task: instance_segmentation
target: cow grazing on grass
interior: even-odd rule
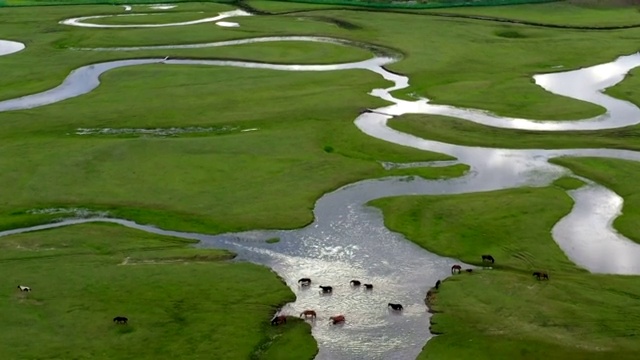
[[[128,322],[128,317],[118,316],[113,318],[113,322],[114,322],[118,324],[127,324]]]
[[[287,323],[286,316],[284,315],[278,315],[280,316],[275,316],[271,321],[271,325],[276,325],[285,324]]]
[[[538,272],[534,272],[532,275],[537,277],[538,280],[544,279],[549,280],[549,277],[547,273],[543,272],[536,271]]]
[[[26,292],[30,292],[31,290],[31,288],[27,286],[18,285],[17,288],[21,290],[19,291]]]

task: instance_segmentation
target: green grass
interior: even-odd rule
[[[419,196],[382,199],[371,202],[384,211],[386,226],[405,235],[420,246],[444,256],[452,256],[466,262],[481,265],[480,254],[492,254],[496,260],[493,270],[477,270],[471,274],[464,273],[447,279],[431,299],[430,306],[436,313],[432,319],[432,330],[440,335],[429,341],[419,359],[473,358],[478,359],[633,359],[640,350],[638,319],[640,312],[637,302],[640,297],[640,280],[636,277],[596,275],[589,274],[571,263],[550,236],[551,227],[571,209],[572,201],[565,193],[566,181],[562,180],[555,186],[544,188],[527,188],[451,196]],[[548,271],[551,281],[538,281],[530,274],[536,270]],[[638,235],[637,227],[632,231]]]
[[[433,178],[460,175],[465,167],[384,171],[377,161],[407,162],[445,159],[449,157],[393,145],[365,136],[351,124],[359,110],[385,104],[366,94],[372,89],[390,84],[369,72],[359,71],[316,73],[201,67],[151,65],[114,70],[101,76],[102,85],[94,92],[50,106],[0,114],[1,159],[0,192],[6,201],[0,205],[0,225],[6,228],[51,220],[51,216],[24,214],[32,207],[81,206],[109,210],[112,214],[168,228],[212,232],[267,228],[295,228],[311,222],[313,204],[320,195],[354,181],[390,175],[417,175]],[[210,56],[286,62],[336,61],[362,58],[364,51],[324,44],[260,44],[214,49],[115,53],[111,52],[70,51],[68,47],[121,46],[206,42],[269,35],[312,34],[344,37],[393,47],[404,51],[407,58],[389,68],[411,76],[412,91],[431,96],[436,101],[485,108],[512,115],[548,118],[580,118],[601,112],[599,107],[549,94],[532,84],[529,75],[561,62],[567,66],[589,65],[636,48],[639,31],[592,33],[526,28],[527,39],[496,37],[502,26],[468,21],[437,19],[425,23],[423,17],[399,14],[328,11],[321,14],[360,25],[360,30],[346,31],[328,23],[299,21],[297,16],[247,17],[240,28],[227,31],[207,24],[176,28],[99,30],[58,25],[56,21],[74,16],[123,12],[116,6],[62,6],[45,8],[7,8],[0,15],[0,30],[4,38],[24,41],[28,47],[23,52],[0,58],[0,67],[12,70],[0,79],[0,98],[6,99],[47,89],[60,83],[70,70],[85,64],[123,58],[154,56]],[[260,128],[256,132],[190,136],[175,138],[73,136],[76,128],[169,127],[174,126],[231,126],[239,129]],[[225,7],[218,4],[191,4],[183,10],[213,12]],[[460,62],[468,53],[474,53],[474,62]],[[608,45],[604,50],[598,45],[604,40]],[[51,60],[45,66],[42,57]],[[425,35],[430,45],[424,46]]]
[[[5,171],[0,180],[9,200],[3,208],[6,213],[33,207],[84,206],[108,209],[117,215],[169,228],[215,232],[257,228],[282,228],[302,226],[312,220],[312,207],[317,197],[340,186],[365,178],[412,174],[432,178],[461,175],[468,167],[384,170],[377,160],[382,159],[389,161],[447,159],[440,155],[392,145],[364,136],[351,123],[353,114],[370,102],[365,92],[380,83],[374,76],[363,72],[299,73],[213,67],[178,67],[154,65],[116,70],[103,75],[101,87],[89,94],[42,108],[5,114],[0,127],[6,129],[0,165]],[[163,127],[176,126],[234,126],[260,129],[253,132],[238,132],[222,135],[170,138],[123,138],[65,135],[78,128]],[[146,100],[145,106],[130,108],[130,101],[145,87],[154,88],[154,97]],[[328,88],[337,100],[329,108],[323,100]],[[335,151],[329,154],[322,149],[330,142]],[[254,94],[250,102],[241,101],[250,91]],[[215,116],[216,109],[225,109],[224,116]],[[359,91],[352,90],[358,81],[363,85]],[[309,81],[318,85],[317,89],[308,88]],[[162,181],[155,181],[160,173],[166,173]],[[288,101],[295,95],[301,98],[294,103]],[[280,88],[278,93],[269,93],[271,88]],[[204,109],[201,113],[192,113],[192,109]],[[308,113],[313,115],[300,118],[298,114]],[[18,153],[22,162],[14,162]]]
[[[586,183],[579,179],[571,177],[563,177],[558,179],[553,183],[554,185],[566,190],[572,190],[577,189],[585,185],[585,184]]]
[[[430,10],[429,12],[488,16],[548,24],[571,26],[590,26],[594,27],[636,25],[640,24],[640,13],[634,8],[614,6],[610,7],[598,7],[580,6],[563,1],[549,3],[503,6],[488,6],[451,8]]]
[[[535,148],[546,149],[595,148],[611,148],[635,150],[640,150],[640,126],[636,125],[623,128],[594,131],[565,131],[559,132],[514,130],[491,127],[459,119],[434,115],[405,115],[392,119],[388,123],[391,128],[427,139],[462,145],[499,148],[522,149],[531,149]]]
[[[120,359],[139,359],[182,358],[188,348],[189,358],[260,359],[280,359],[283,352],[296,359],[312,359],[317,349],[308,325],[294,319],[287,325],[272,329],[269,320],[277,307],[294,299],[294,295],[275,275],[263,267],[248,263],[233,263],[221,261],[230,257],[227,251],[188,248],[190,241],[158,236],[107,224],[87,224],[53,230],[16,235],[0,239],[0,267],[6,284],[0,292],[0,314],[2,314],[0,356],[5,359],[29,358]],[[129,325],[123,326],[112,323],[111,318],[120,315],[129,317]],[[32,289],[31,293],[21,293],[14,287],[18,284],[28,284]]]
[[[343,6],[339,6],[322,4],[304,3],[288,2],[284,1],[256,0],[250,0],[245,2],[252,7],[258,10],[274,13],[288,12],[293,11],[320,10],[335,8],[339,7],[343,9]]]

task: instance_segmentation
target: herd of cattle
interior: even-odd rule
[[[360,287],[362,284],[365,288],[365,290],[373,290],[373,284],[363,284],[358,280],[351,280],[349,284],[353,287]],[[277,315],[271,321],[272,325],[286,324],[286,315]],[[329,318],[334,325],[337,324],[344,323],[346,319],[344,315],[336,315]],[[305,310],[300,315],[300,317],[315,319],[317,315],[314,310]],[[309,287],[313,281],[309,278],[302,278],[298,280],[298,284],[303,287]],[[322,294],[329,294],[333,292],[333,286],[325,286],[319,285]],[[389,307],[395,311],[402,311],[404,307],[400,304],[388,303],[387,307]]]

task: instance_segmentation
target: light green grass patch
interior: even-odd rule
[[[287,228],[303,226],[311,221],[313,204],[322,194],[358,180],[395,175],[416,175],[432,178],[462,175],[468,167],[384,170],[378,161],[404,162],[450,159],[442,155],[394,145],[363,135],[352,123],[359,110],[380,102],[366,94],[368,90],[387,83],[364,71],[318,72],[285,72],[249,69],[155,65],[118,69],[103,75],[101,86],[92,93],[38,109],[6,113],[0,127],[5,129],[0,165],[5,170],[0,178],[9,201],[3,208],[5,215],[35,207],[80,206],[110,211],[114,215],[167,228],[208,232],[244,230],[255,228]],[[77,128],[150,128],[172,126],[233,126],[259,130],[220,135],[170,138],[144,137],[139,138],[87,137],[74,134]],[[336,151],[325,153],[324,147],[329,141]],[[132,99],[143,106],[130,107]],[[18,213],[18,224],[26,220]],[[23,161],[14,162],[18,153]]]

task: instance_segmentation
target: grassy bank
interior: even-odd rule
[[[640,164],[637,162],[613,159],[597,158],[581,158],[564,157],[551,160],[554,163],[569,168],[576,174],[591,179],[604,186],[612,190],[624,199],[624,203],[622,213],[613,223],[613,227],[629,238],[640,243],[640,234],[638,231],[637,225],[640,220],[640,192],[635,184],[635,180],[640,174]]]
[[[593,131],[565,131],[559,132],[514,130],[491,127],[464,120],[434,115],[405,115],[392,119],[388,123],[391,128],[426,139],[461,145],[513,149],[559,149],[582,148],[611,148],[635,150],[640,150],[640,126],[633,126],[617,129]]]
[[[0,291],[2,322],[0,329],[3,338],[0,355],[4,359],[30,358],[131,359],[181,358],[188,353],[190,358],[261,359],[312,359],[317,349],[308,325],[294,320],[286,326],[271,328],[269,321],[277,306],[294,299],[294,295],[275,275],[263,267],[247,263],[229,263],[230,254],[220,250],[205,250],[189,248],[189,241],[157,236],[108,224],[87,224],[47,231],[16,235],[0,239],[0,267],[7,285]],[[110,320],[117,315],[129,317],[129,325],[116,325]],[[15,288],[19,283],[32,287],[32,293],[22,293]]]
[[[550,236],[551,227],[571,209],[572,202],[563,189],[577,186],[563,179],[555,186],[544,188],[526,188],[455,196],[403,197],[377,200],[371,203],[384,211],[386,225],[392,230],[402,232],[409,239],[431,251],[480,265],[480,254],[490,253],[497,259],[493,270],[477,270],[473,273],[454,276],[445,281],[432,299],[431,306],[436,313],[432,320],[434,333],[442,333],[427,344],[419,359],[471,358],[482,359],[607,359],[633,359],[640,350],[638,341],[640,312],[637,300],[640,296],[640,280],[636,277],[591,275],[571,263]],[[538,281],[530,275],[535,270],[549,271],[550,281]]]

